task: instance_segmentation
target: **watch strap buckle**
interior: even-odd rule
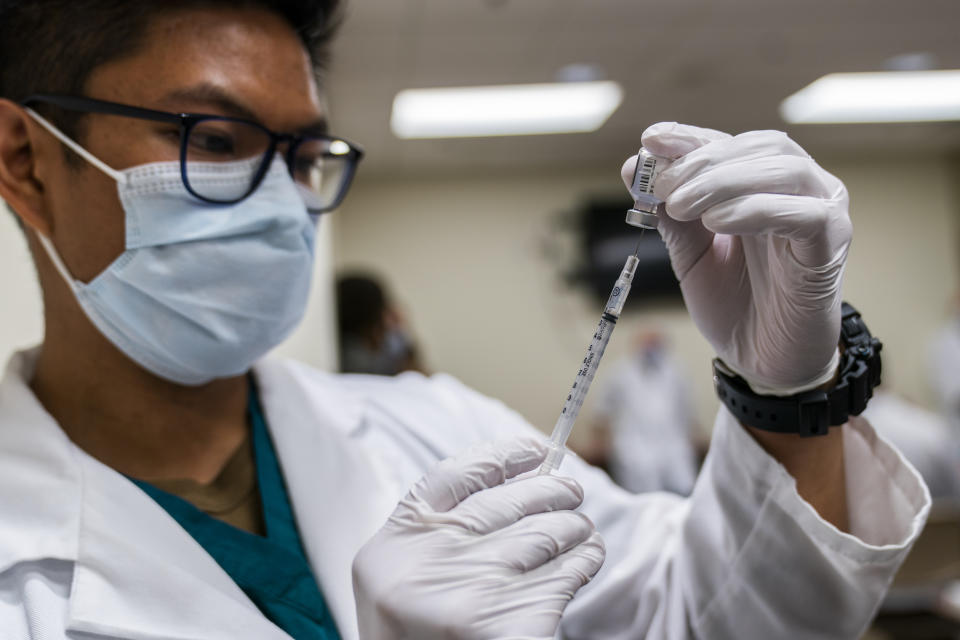
[[[797,401],[798,423],[798,433],[802,438],[827,434],[830,426],[830,403],[825,391],[815,391],[802,395]]]

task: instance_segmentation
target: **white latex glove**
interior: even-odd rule
[[[475,448],[439,464],[413,487],[381,530],[360,551],[353,566],[360,635],[363,640],[432,639],[554,638],[563,610],[576,591],[598,571],[604,559],[604,546],[591,521],[574,510],[584,498],[579,483],[570,478],[534,475],[505,484],[506,480],[536,468],[546,455],[545,445],[529,437]]]
[[[834,377],[838,362],[842,274],[852,234],[847,192],[842,182],[816,164],[804,150],[780,131],[755,131],[733,136],[718,131],[673,123],[657,123],[644,132],[641,143],[652,153],[673,160],[655,182],[654,194],[666,204],[661,208],[659,230],[666,243],[687,307],[696,324],[723,361],[750,384],[757,394],[790,395],[822,385]],[[622,174],[629,189],[637,159],[633,157],[624,164]]]

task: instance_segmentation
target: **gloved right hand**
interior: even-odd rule
[[[847,190],[841,181],[821,167],[783,132],[753,131],[734,136],[714,130],[673,123],[657,123],[643,132],[642,143],[650,152],[671,161],[655,181],[654,194],[664,201],[665,216],[660,216],[659,229],[669,251],[671,261],[691,317],[725,364],[741,377],[759,394],[785,396],[810,390],[830,382],[838,371],[842,277],[852,234]],[[636,162],[631,158],[621,171],[628,189]]]
[[[360,634],[364,640],[433,639],[554,638],[565,604],[599,570],[604,558],[604,545],[590,520],[573,510],[583,501],[582,488],[573,479],[554,476],[532,476],[506,483],[509,479],[536,468],[546,455],[546,445],[530,437],[473,448],[457,457],[443,461],[415,485],[382,528],[360,551],[352,565]]]

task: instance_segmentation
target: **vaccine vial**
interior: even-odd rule
[[[657,210],[661,202],[653,193],[654,183],[660,172],[664,167],[666,159],[652,154],[644,148],[641,147],[638,153],[638,160],[631,186],[629,190],[634,200],[634,207],[627,211],[626,222],[631,225],[647,229],[656,229],[658,224]]]

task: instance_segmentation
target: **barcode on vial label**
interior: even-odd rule
[[[651,180],[656,164],[656,158],[652,157],[648,157],[644,161],[638,174],[634,191],[638,192],[647,193],[651,193]]]

